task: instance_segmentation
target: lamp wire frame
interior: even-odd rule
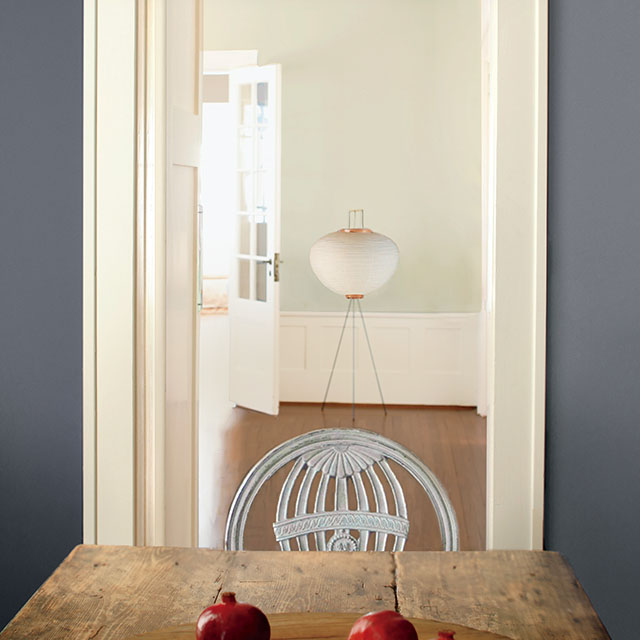
[[[348,215],[348,229],[364,229],[364,209],[350,209]],[[358,215],[360,218],[360,224],[357,224]]]
[[[369,352],[382,405],[385,415],[388,414],[377,369],[371,344],[368,333],[364,316],[359,299],[353,299],[349,299],[349,301],[331,370],[321,407],[321,412],[325,408],[329,391],[340,351],[350,313],[352,317],[352,422],[355,422],[355,373],[356,335],[355,331],[356,315],[356,304],[360,316]]]

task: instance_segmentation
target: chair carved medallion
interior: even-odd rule
[[[342,551],[364,551],[370,548],[370,538],[373,537],[372,550],[384,551],[390,537],[394,552],[404,549],[410,526],[403,490],[388,461],[394,462],[406,470],[418,481],[429,497],[437,514],[444,550],[456,550],[458,546],[458,530],[455,514],[444,489],[429,468],[412,453],[400,445],[376,433],[353,429],[322,429],[298,436],[273,449],[247,474],[233,501],[227,522],[226,545],[228,549],[242,549],[242,538],[249,508],[260,488],[278,470],[293,462],[280,493],[273,530],[282,550],[290,550],[293,540],[299,550]]]

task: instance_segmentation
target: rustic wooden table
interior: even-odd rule
[[[196,620],[201,610],[216,600],[221,591],[236,591],[240,600],[255,604],[267,612],[361,612],[395,608],[406,616],[452,622],[509,636],[517,640],[605,640],[609,637],[567,562],[557,553],[518,551],[474,552],[333,553],[311,552],[228,552],[198,549],[91,546],[77,546],[0,634],[1,640],[34,639],[114,639]]]

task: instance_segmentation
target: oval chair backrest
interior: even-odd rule
[[[297,550],[310,550],[310,535],[319,551],[366,551],[370,543],[370,535],[374,535],[373,550],[384,551],[391,536],[393,551],[402,551],[409,533],[409,518],[402,488],[388,461],[393,461],[408,472],[426,492],[435,510],[440,529],[443,550],[458,551],[458,526],[454,510],[444,489],[430,469],[408,449],[391,440],[373,432],[354,429],[319,429],[291,439],[268,452],[249,472],[241,484],[231,505],[226,525],[225,546],[228,550],[243,550],[244,531],[249,510],[259,490],[276,472],[294,462],[279,495],[274,532],[282,550],[291,550],[291,541],[295,539]],[[355,496],[355,509],[349,509],[349,493]],[[332,506],[326,502],[331,484],[333,488]],[[387,496],[393,497],[391,510]]]

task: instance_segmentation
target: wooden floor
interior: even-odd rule
[[[461,550],[479,550],[485,548],[485,505],[486,429],[485,420],[476,414],[475,409],[440,407],[434,408],[390,407],[387,417],[379,406],[357,407],[355,426],[351,420],[351,407],[343,405],[326,406],[324,413],[317,404],[287,404],[281,404],[280,416],[274,417],[239,408],[234,409],[221,438],[222,455],[217,457],[224,462],[211,470],[209,475],[219,492],[214,523],[214,547],[222,548],[225,522],[230,503],[245,474],[271,448],[294,436],[319,428],[363,428],[380,433],[404,445],[420,457],[438,477],[447,491],[458,517]],[[411,527],[406,550],[441,549],[440,536],[434,512],[424,491],[408,474],[396,468],[396,472],[405,492]],[[273,477],[260,492],[252,507],[245,531],[245,548],[251,550],[278,550],[272,530],[278,495],[288,469],[284,469]]]

